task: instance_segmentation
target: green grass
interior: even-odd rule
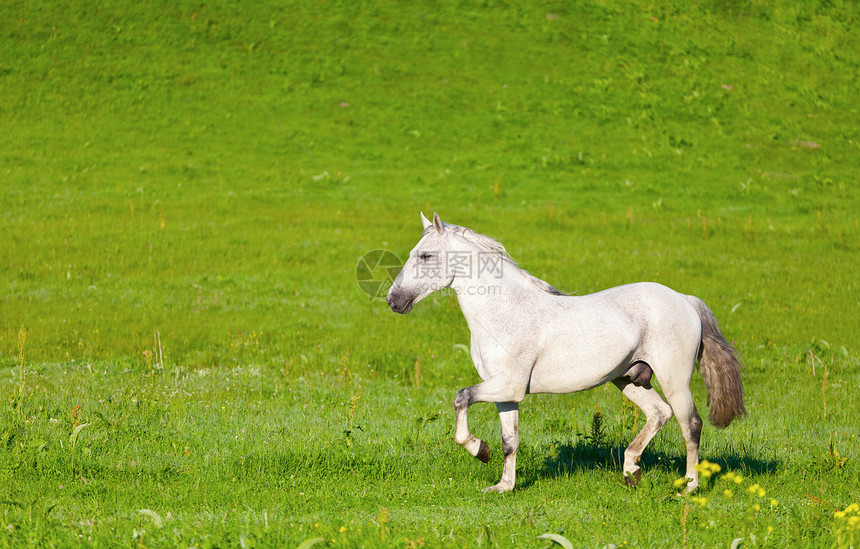
[[[847,520],[833,515],[859,499],[857,389],[860,384],[860,233],[856,179],[858,168],[859,10],[854,2],[593,2],[531,5],[495,3],[233,3],[78,2],[68,9],[42,2],[0,4],[0,235],[0,546],[293,546],[319,536],[336,546],[550,546],[541,533],[561,533],[577,547],[728,546],[739,536],[745,546],[848,546]],[[469,333],[452,296],[433,296],[404,318],[361,293],[354,279],[356,261],[367,251],[384,248],[404,256],[419,237],[418,210],[499,238],[525,269],[570,292],[581,294],[636,280],[655,280],[706,300],[745,359],[748,418],[725,431],[704,427],[702,457],[746,478],[728,499],[723,478],[697,491],[707,505],[673,496],[684,449],[675,421],[656,438],[644,456],[645,482],[633,491],[620,483],[620,454],[643,420],[612,386],[568,396],[529,396],[521,406],[518,490],[498,497],[481,493],[502,471],[494,407],[477,404],[470,415],[473,431],[493,444],[493,461],[482,466],[453,442],[452,396],[478,379],[461,345]],[[700,378],[692,385],[701,409],[707,408]],[[763,499],[744,490],[757,482],[767,493]],[[591,432],[598,410],[605,426]]]

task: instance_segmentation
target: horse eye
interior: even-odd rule
[[[432,256],[431,254],[427,253],[423,253],[418,257],[422,260],[429,260]]]

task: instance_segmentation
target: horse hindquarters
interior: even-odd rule
[[[684,296],[664,287],[651,286],[659,291],[650,295],[646,309],[650,313],[645,324],[649,328],[640,350],[642,360],[650,366],[660,383],[665,400],[678,421],[686,448],[686,465],[685,476],[688,480],[687,488],[690,492],[698,486],[697,470],[702,421],[693,399],[690,386],[702,335],[702,325],[696,310],[690,307]],[[639,397],[653,407],[661,406],[654,396],[646,393]],[[635,443],[643,441],[649,432],[643,429],[643,440],[634,439],[630,449],[633,458],[637,449]],[[640,385],[645,389],[651,389],[649,385]],[[659,296],[659,300],[652,299]]]
[[[673,375],[667,382],[661,381],[663,391],[679,423],[685,442],[687,453],[686,476],[688,480],[687,491],[693,491],[698,485],[698,474],[696,470],[702,422],[692,398],[689,385],[695,359],[699,358],[699,365],[708,394],[708,401],[710,406],[709,421],[717,427],[727,427],[735,417],[744,414],[742,383],[740,377],[740,363],[734,349],[726,340],[720,331],[716,318],[702,300],[693,296],[685,296],[692,305],[699,318],[701,329],[698,344],[698,356],[686,357],[680,352],[672,365],[675,373],[689,372],[689,375]]]

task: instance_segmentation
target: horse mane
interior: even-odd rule
[[[557,289],[548,283],[536,277],[518,265],[508,253],[503,244],[487,236],[464,227],[443,222],[443,229],[453,232],[453,233],[476,246],[480,251],[493,254],[522,273],[537,289],[551,295],[564,296],[569,294]],[[434,230],[432,225],[425,230]]]

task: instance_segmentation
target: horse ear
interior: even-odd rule
[[[434,212],[434,216],[433,223],[434,227],[440,235],[443,231],[443,226],[440,218],[438,214]]]
[[[429,219],[427,219],[423,213],[422,211],[420,215],[423,227],[423,229],[427,229],[432,223]]]

